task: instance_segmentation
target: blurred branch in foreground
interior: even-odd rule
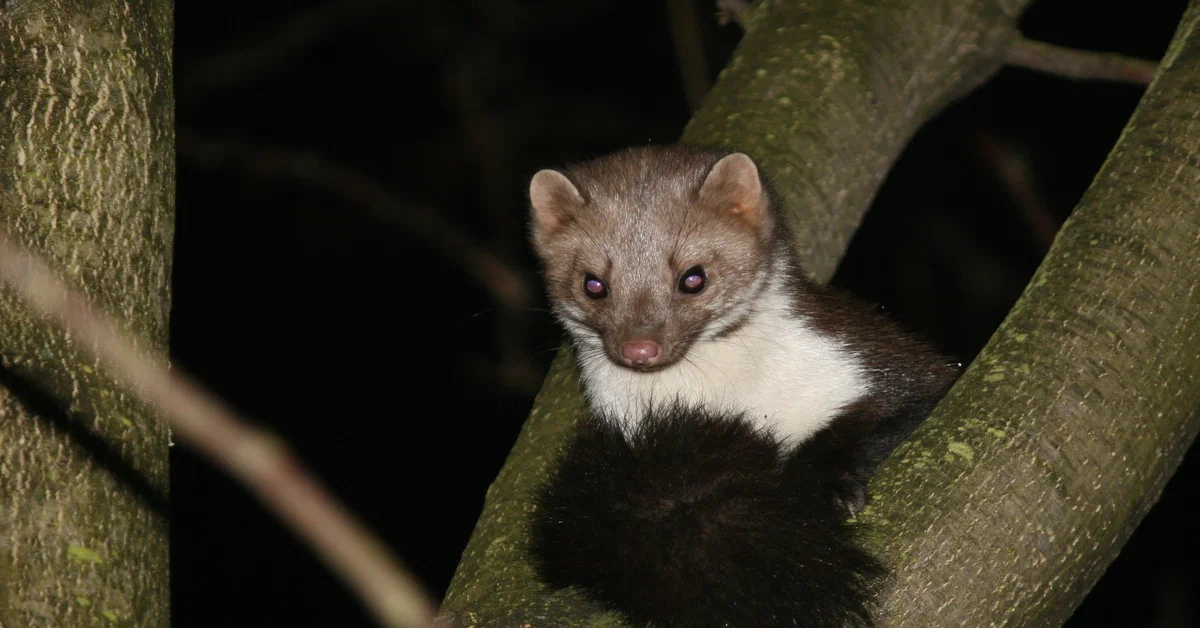
[[[427,594],[388,549],[318,483],[281,440],[235,414],[229,407],[185,376],[159,362],[141,356],[104,316],[92,312],[85,299],[62,284],[42,262],[0,234],[0,279],[22,296],[32,307],[66,329],[80,348],[113,368],[134,394],[150,406],[160,408],[179,439],[203,454],[247,486],[302,538],[358,595],[377,619],[390,628],[428,627],[432,620],[432,604]]]

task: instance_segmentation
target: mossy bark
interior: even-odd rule
[[[171,69],[173,5],[166,1],[105,2],[8,0],[0,13],[0,231],[45,259],[65,280],[118,320],[143,351],[166,355],[170,267],[174,212],[174,120]],[[29,310],[13,291],[0,287],[0,548],[0,627],[51,626],[165,626],[169,625],[167,520],[161,506],[168,488],[166,426],[106,377],[103,366],[82,358],[71,337]]]
[[[830,277],[889,167],[918,127],[938,110],[987,79],[998,67],[1007,45],[1017,36],[1014,23],[1027,1],[945,0],[941,2],[760,0],[746,17],[748,32],[681,140],[704,146],[737,148],[760,160],[785,202],[808,273],[822,282]],[[525,554],[532,495],[545,478],[549,463],[575,428],[583,403],[570,350],[564,348],[556,358],[530,417],[500,474],[489,490],[482,515],[459,564],[441,611],[444,623],[463,626],[621,626],[619,618],[602,612],[572,591],[550,592],[538,583]]]
[[[939,408],[880,470],[872,487],[875,500],[861,518],[879,533],[871,540],[896,569],[897,578],[883,600],[888,626],[1055,626],[1070,616],[1155,501],[1200,429],[1200,78],[1200,1],[1193,0],[1155,78],[1108,158],[1008,317]]]

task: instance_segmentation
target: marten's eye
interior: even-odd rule
[[[606,297],[608,293],[606,285],[603,281],[590,273],[585,274],[583,287],[585,295],[592,299],[601,299]]]
[[[697,265],[690,268],[683,272],[679,279],[678,286],[679,291],[685,294],[696,294],[701,292],[705,288],[706,282],[706,275],[702,266]]]

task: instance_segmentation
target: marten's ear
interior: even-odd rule
[[[771,219],[766,206],[767,201],[757,167],[750,157],[742,153],[733,153],[722,158],[712,167],[700,189],[698,196],[700,202],[720,212],[726,212],[743,220],[757,232],[763,235],[769,230]]]
[[[576,186],[564,175],[558,171],[546,169],[536,173],[530,182],[529,195],[532,208],[532,228],[534,243],[539,248],[562,227],[573,219],[577,210],[584,205],[585,201]]]

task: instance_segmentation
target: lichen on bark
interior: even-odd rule
[[[876,532],[874,543],[896,568],[897,579],[883,600],[889,626],[971,625],[1044,626],[1061,624],[1070,616],[1155,501],[1200,429],[1200,122],[1193,96],[1200,93],[1200,3],[1193,1],[1155,78],[1117,143],[1009,316],[938,409],[881,469],[872,487],[875,499],[862,518]]]
[[[171,2],[58,2],[10,2],[0,13],[0,189],[0,231],[45,259],[66,281],[108,312],[143,350],[165,356],[174,211],[173,97],[171,83]],[[167,626],[167,516],[117,475],[139,478],[145,491],[163,498],[168,493],[166,426],[106,376],[103,365],[82,358],[70,337],[27,309],[18,294],[0,288],[0,550],[0,627],[44,625]],[[52,400],[56,410],[31,403],[29,389]]]

